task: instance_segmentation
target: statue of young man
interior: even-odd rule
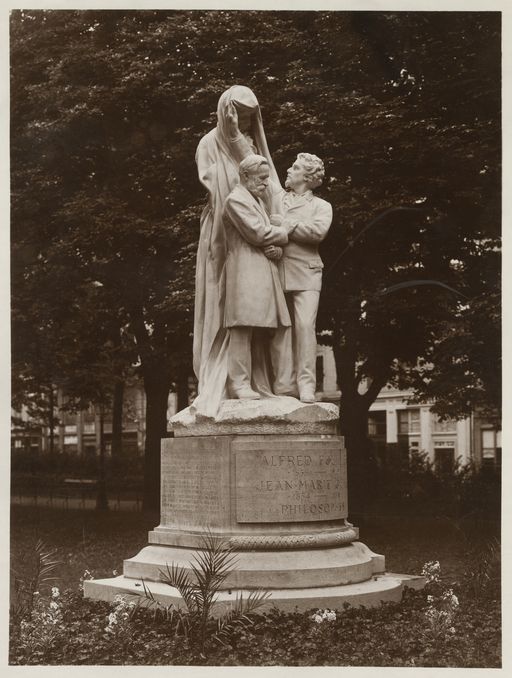
[[[239,165],[240,182],[226,198],[223,213],[227,251],[225,271],[225,286],[224,327],[229,330],[228,367],[228,391],[232,397],[243,399],[258,399],[261,393],[253,387],[255,383],[254,372],[258,367],[257,363],[264,360],[262,346],[268,342],[274,378],[272,389],[273,394],[289,394],[293,376],[293,358],[283,350],[284,337],[290,332],[291,321],[283,291],[281,287],[277,265],[263,250],[269,246],[283,246],[289,241],[285,227],[272,224],[262,201],[269,183],[269,164],[265,157],[251,153]]]
[[[314,195],[313,190],[322,184],[325,172],[322,160],[315,155],[307,153],[299,153],[296,160],[287,172],[286,191],[272,185],[274,205],[278,205],[282,218],[281,225],[288,234],[288,243],[284,248],[279,263],[280,280],[285,294],[293,325],[294,364],[300,400],[306,403],[315,402],[316,378],[316,337],[315,326],[322,280],[323,264],[318,251],[318,245],[326,236],[332,221],[332,207],[328,202]],[[276,259],[280,253],[276,247],[266,247],[265,255]]]

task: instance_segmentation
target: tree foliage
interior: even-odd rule
[[[13,12],[11,22],[13,313],[15,364],[44,381],[56,370],[69,373],[69,365],[51,353],[63,328],[73,322],[69,310],[79,305],[94,335],[102,313],[110,313],[134,344],[148,396],[147,472],[157,483],[159,439],[165,430],[165,406],[170,386],[190,370],[195,254],[204,193],[197,179],[194,156],[199,138],[216,124],[216,103],[223,90],[235,83],[250,85],[260,100],[270,149],[281,177],[298,151],[314,152],[324,159],[328,177],[319,193],[334,205],[334,221],[322,252],[326,271],[318,329],[329,329],[337,360],[346,432],[364,431],[368,407],[388,380],[413,385],[419,395],[437,400],[439,412],[462,416],[476,405],[499,402],[500,96],[500,16],[491,12],[336,12],[60,10]],[[92,280],[103,285],[94,314],[85,292]]]

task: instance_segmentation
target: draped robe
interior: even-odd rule
[[[208,191],[208,201],[201,215],[199,244],[197,254],[194,322],[193,357],[194,371],[198,380],[198,395],[191,408],[196,413],[214,417],[222,401],[226,396],[227,368],[227,352],[229,344],[229,330],[223,327],[226,292],[225,285],[226,237],[222,216],[225,199],[239,181],[238,167],[241,160],[254,151],[268,159],[271,181],[280,184],[268,149],[258,102],[253,92],[245,86],[235,85],[224,92],[219,99],[217,110],[217,126],[202,138],[197,148],[196,157],[199,179]],[[262,347],[256,345],[253,357],[253,387],[263,395],[272,395],[266,362]],[[251,111],[251,126],[249,138],[241,133],[231,139],[228,115],[234,109]]]

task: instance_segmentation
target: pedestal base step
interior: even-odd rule
[[[374,553],[362,542],[353,542],[336,548],[233,552],[236,556],[236,565],[224,582],[225,588],[244,590],[261,588],[278,590],[287,588],[300,589],[346,585],[370,580],[373,575],[385,572],[385,556]],[[127,578],[158,582],[162,580],[161,572],[166,570],[167,565],[174,564],[192,575],[191,567],[200,551],[196,549],[149,544],[135,556],[124,561],[123,573]]]
[[[342,609],[345,602],[355,607],[375,607],[386,601],[400,602],[404,587],[420,589],[426,584],[424,578],[419,576],[389,573],[374,575],[371,579],[360,583],[317,588],[271,590],[269,598],[259,611],[268,611],[273,605],[286,612],[302,612],[319,608]],[[96,600],[113,601],[116,595],[135,596],[145,604],[143,584],[141,580],[119,576],[115,578],[84,581],[84,596]],[[176,589],[160,582],[144,582],[156,600],[167,606],[172,604],[179,609],[185,607],[181,597]],[[220,591],[213,608],[213,616],[220,616],[229,610],[238,596],[248,597],[250,590]]]

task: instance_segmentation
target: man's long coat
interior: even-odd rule
[[[263,248],[268,245],[285,245],[288,240],[286,231],[283,227],[271,225],[269,218],[261,201],[253,196],[243,185],[239,184],[231,192],[226,200],[223,213],[226,232],[227,255],[226,262],[226,292],[224,322],[225,327],[245,326],[275,328],[279,326],[291,326],[291,321],[279,279],[277,265],[265,256]]]

